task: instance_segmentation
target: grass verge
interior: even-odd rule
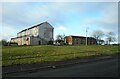
[[[45,62],[58,61],[71,59],[76,58],[81,58],[93,56],[99,56],[112,55],[120,53],[118,51],[118,46],[55,46],[47,45],[43,45],[41,46],[3,46],[2,49],[2,66],[8,66],[12,65],[27,64],[41,62]]]

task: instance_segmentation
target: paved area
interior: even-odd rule
[[[69,66],[59,68],[55,67],[51,68],[53,69],[43,70],[39,70],[34,72],[28,73],[19,73],[7,74],[6,77],[118,77],[118,58],[113,58],[111,59],[103,60],[91,62],[81,64],[77,64]]]

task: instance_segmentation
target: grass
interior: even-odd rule
[[[110,55],[117,54],[118,52],[118,46],[54,46],[46,45],[43,45],[39,46],[3,46],[2,49],[2,66],[6,66],[18,64],[25,64],[32,63],[41,62],[45,62],[58,61],[70,59],[74,58],[78,57],[77,58],[93,56]]]

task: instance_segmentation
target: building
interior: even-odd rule
[[[11,41],[9,42],[18,43],[18,45],[38,45],[51,44],[53,40],[53,36],[54,28],[47,22],[43,22],[43,23],[33,26],[29,28],[23,30],[18,33],[17,32],[17,37],[15,38],[11,38]]]
[[[80,36],[75,36],[69,35],[71,36],[67,36],[64,38],[64,42],[68,44],[69,45],[86,45],[86,37]],[[96,45],[97,43],[96,39],[91,37],[87,37],[87,45]]]

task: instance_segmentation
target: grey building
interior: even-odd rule
[[[18,33],[17,32],[17,37],[15,38],[11,38],[11,41],[10,42],[18,43],[18,45],[41,45],[48,44],[55,39],[53,39],[54,28],[51,26],[53,25],[51,25],[47,22],[43,22],[43,23],[33,26],[29,28],[23,30]]]

